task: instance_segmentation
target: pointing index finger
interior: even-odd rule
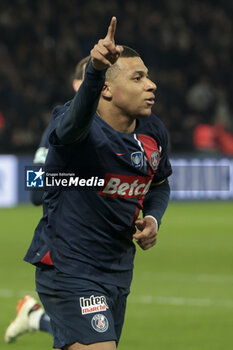
[[[110,24],[108,28],[108,30],[107,34],[105,38],[110,39],[108,40],[114,41],[115,32],[116,30],[116,26],[117,20],[115,16],[113,17],[112,18]]]

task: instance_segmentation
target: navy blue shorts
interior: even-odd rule
[[[64,274],[53,267],[47,268],[36,267],[36,287],[38,294],[46,312],[50,317],[54,340],[54,348],[61,348],[69,344],[76,342],[86,345],[99,342],[108,341],[114,341],[118,344],[124,320],[126,304],[126,300],[130,290],[107,284],[99,283],[93,281]]]

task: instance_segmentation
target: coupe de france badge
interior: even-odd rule
[[[139,152],[135,152],[131,154],[131,162],[134,167],[135,165],[135,167],[140,169],[143,165],[143,156],[142,152],[138,151]]]
[[[153,151],[151,155],[150,161],[151,165],[151,167],[154,169],[152,170],[157,170],[159,164],[160,156],[159,152],[157,151]]]

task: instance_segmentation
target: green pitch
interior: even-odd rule
[[[171,202],[167,211],[160,230],[157,246],[145,252],[138,249],[135,264],[134,278],[128,303],[126,318],[119,350],[136,350],[140,349],[155,350],[233,350],[233,202],[215,202],[179,203]],[[18,299],[28,293],[37,296],[34,292],[34,268],[21,260],[30,242],[34,228],[41,214],[41,209],[30,206],[22,206],[12,209],[0,209],[1,234],[0,239],[0,269],[1,273],[0,294],[0,350],[39,350],[52,348],[52,339],[50,335],[39,332],[22,336],[15,344],[5,344],[3,340],[4,331],[9,322],[15,315],[15,307]]]

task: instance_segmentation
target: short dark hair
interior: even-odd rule
[[[140,57],[139,53],[135,50],[127,46],[124,46],[123,44],[123,50],[120,55],[120,58],[127,58],[136,57]],[[117,62],[111,66],[107,69],[106,76],[106,81],[110,81],[114,80],[117,74],[118,68]]]
[[[74,75],[73,79],[82,80],[84,79],[85,71],[88,63],[90,59],[90,55],[88,55],[88,56],[84,58],[80,61],[78,63],[76,66]]]
[[[120,57],[126,58],[129,57],[140,57],[140,54],[135,50],[127,46],[124,46],[123,44],[123,50],[120,55]]]

